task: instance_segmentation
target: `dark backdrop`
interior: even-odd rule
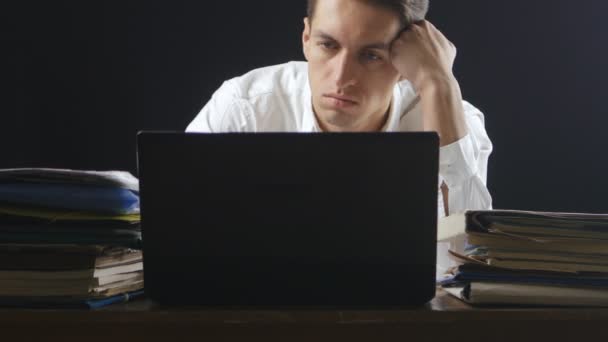
[[[27,1],[1,6],[0,107],[0,167],[40,166],[97,169],[123,169],[135,172],[135,133],[142,129],[183,130],[222,81],[257,67],[301,59],[300,38],[305,0],[222,1],[150,1],[97,2],[81,1]],[[489,184],[496,208],[608,212],[603,194],[608,190],[604,177],[608,173],[607,160],[603,152],[604,128],[608,122],[604,102],[608,71],[603,67],[608,58],[608,22],[603,19],[608,10],[608,2],[593,0],[517,0],[503,1],[469,0],[459,1],[431,0],[430,18],[459,48],[456,72],[466,98],[486,113],[486,126],[495,147],[489,166]]]

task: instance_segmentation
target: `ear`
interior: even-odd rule
[[[310,47],[311,30],[310,21],[308,17],[304,17],[304,27],[302,35],[302,40],[303,52],[306,60],[308,60],[308,56]]]

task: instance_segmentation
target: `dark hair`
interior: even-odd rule
[[[405,28],[410,26],[412,24],[424,20],[428,11],[429,5],[429,0],[358,0],[360,1],[364,1],[370,4],[386,8],[398,14],[403,27]],[[307,17],[312,21],[317,1],[318,0],[308,0]]]

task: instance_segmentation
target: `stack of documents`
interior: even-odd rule
[[[462,220],[467,242],[463,250],[450,250],[451,257],[460,263],[438,282],[450,293],[470,303],[477,304],[553,305],[572,306],[608,306],[608,215],[495,210],[497,211],[469,211]]]
[[[139,206],[138,180],[129,173],[117,171],[100,172],[53,169],[0,169],[0,305],[70,305],[95,307],[141,294],[143,286],[143,271]]]

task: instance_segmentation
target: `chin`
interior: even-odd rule
[[[335,111],[328,111],[322,114],[321,119],[325,122],[333,126],[344,127],[353,127],[358,120],[358,116],[350,113]]]

